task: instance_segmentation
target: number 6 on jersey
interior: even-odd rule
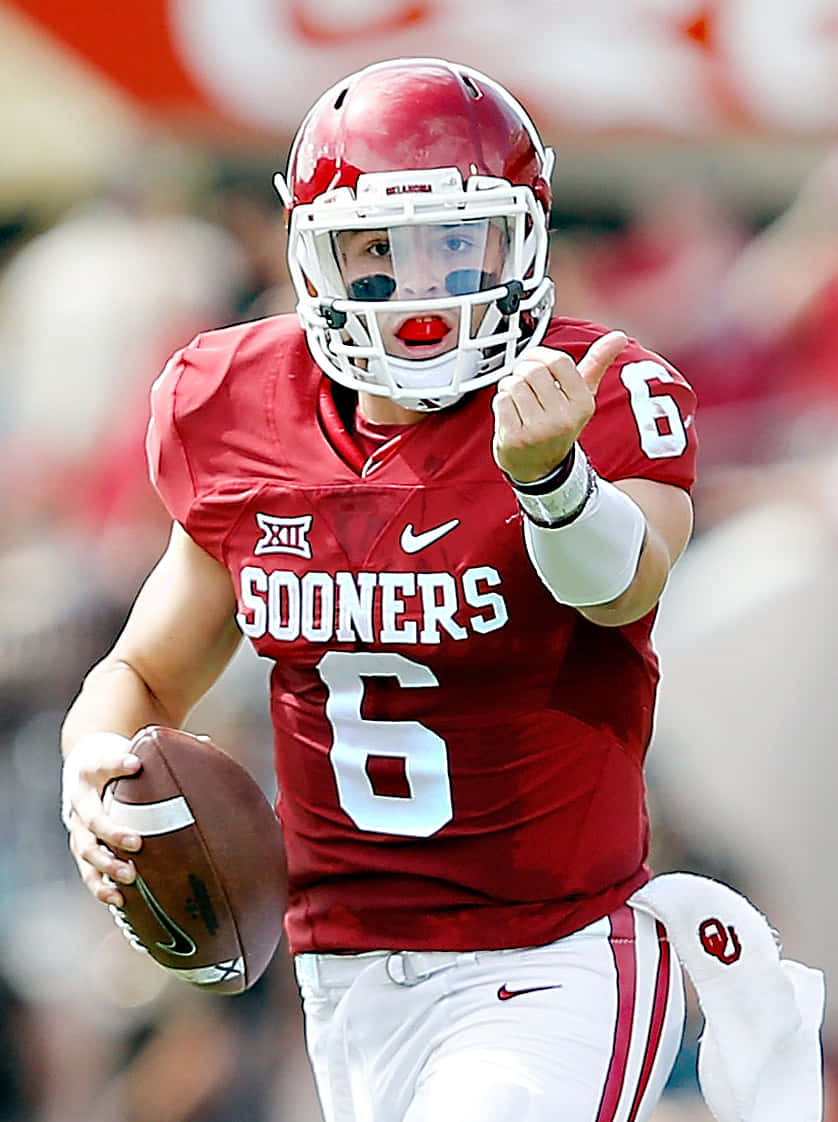
[[[433,687],[439,685],[430,668],[395,653],[328,651],[316,666],[328,692],[325,712],[334,732],[330,760],[336,780],[340,806],[361,830],[415,837],[428,837],[450,821],[453,813],[448,768],[447,746],[442,738],[419,722],[366,720],[362,715],[365,677],[395,677],[402,688]],[[405,797],[376,794],[368,770],[369,759],[376,756],[403,759],[410,796]]]

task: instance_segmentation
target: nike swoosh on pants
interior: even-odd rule
[[[561,984],[545,985],[525,988],[514,990],[509,990],[505,985],[501,986],[497,992],[498,999],[503,1000],[508,1000],[517,996],[559,988],[561,988]]]

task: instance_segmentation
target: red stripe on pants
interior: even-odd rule
[[[635,1122],[636,1116],[648,1085],[662,1035],[669,993],[670,977],[670,961],[671,949],[661,922],[656,922],[656,929],[659,951],[659,957],[653,1005],[642,1066],[637,1088],[627,1122]]]
[[[630,1045],[636,993],[635,922],[633,909],[623,904],[610,918],[611,931],[609,940],[617,974],[617,1007],[611,1059],[606,1078],[596,1122],[612,1122],[624,1084]]]

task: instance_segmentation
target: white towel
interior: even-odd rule
[[[675,952],[693,983],[706,1024],[699,1044],[698,1075],[702,1094],[717,1122],[822,1122],[823,1100],[820,1032],[824,1008],[825,992],[823,972],[780,957],[777,941],[765,918],[748,900],[723,883],[691,874],[673,873],[655,877],[629,899],[632,906],[648,912],[663,923]]]

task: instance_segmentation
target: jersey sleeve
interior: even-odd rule
[[[146,454],[151,481],[171,517],[182,525],[198,544],[217,559],[221,558],[225,538],[229,530],[226,512],[215,500],[216,476],[214,470],[216,434],[223,431],[223,386],[230,358],[225,348],[216,345],[211,335],[199,336],[172,356],[151,389],[150,416],[146,440]]]
[[[196,496],[196,489],[187,454],[177,426],[175,411],[177,388],[187,362],[186,349],[174,353],[152,387],[150,401],[150,417],[146,438],[146,452],[151,482],[172,518],[182,524],[187,521],[190,508]]]
[[[632,343],[605,376],[597,394],[596,413],[580,438],[585,450],[599,474],[611,480],[639,477],[675,485],[689,491],[695,481],[698,444],[695,421],[697,403],[694,391],[680,373],[659,356]]]

